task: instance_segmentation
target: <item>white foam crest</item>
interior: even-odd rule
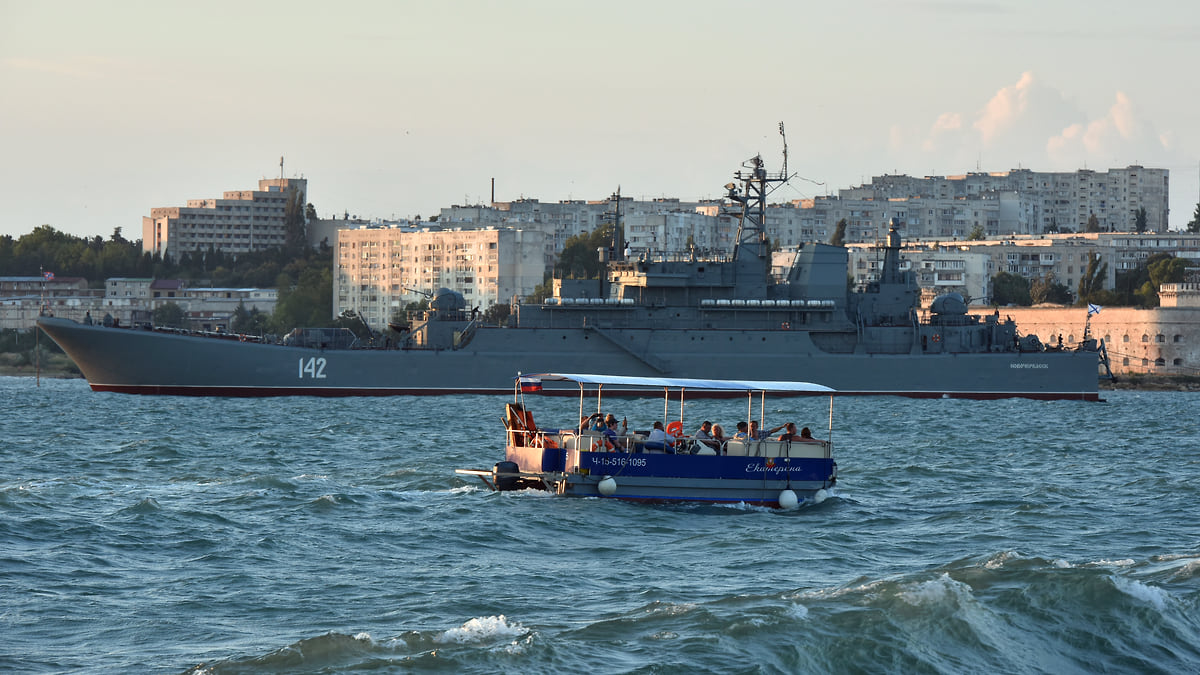
[[[533,636],[531,633],[522,640],[514,640],[510,643],[501,649],[504,653],[512,655],[524,655],[533,641]]]
[[[805,605],[797,603],[793,605],[788,609],[787,614],[788,617],[794,619],[806,619],[809,614],[809,610]]]
[[[1158,587],[1151,586],[1139,581],[1122,577],[1112,577],[1112,583],[1119,591],[1151,606],[1161,612],[1165,611],[1171,596],[1164,590]]]
[[[1088,564],[1088,566],[1095,567],[1129,567],[1135,565],[1135,561],[1131,559],[1110,560],[1106,559],[1101,559]]]
[[[510,625],[504,615],[474,618],[464,623],[460,627],[448,630],[435,638],[435,642],[444,643],[458,643],[479,642],[496,637],[517,637],[526,633],[526,629],[520,623],[514,623]]]
[[[958,599],[971,596],[971,590],[968,585],[953,579],[945,572],[936,578],[926,581],[909,584],[898,594],[899,598],[915,606],[931,603],[935,603],[950,599]]]
[[[1052,561],[1053,567],[1061,569],[1070,569],[1074,567],[1069,561],[1060,558]]]
[[[1005,551],[993,556],[984,563],[984,568],[989,570],[1002,569],[1006,563],[1012,560],[1023,560],[1024,556],[1015,551]]]
[[[650,615],[655,615],[678,616],[688,613],[696,609],[697,605],[693,603],[663,603],[649,608],[646,613]]]
[[[360,632],[352,636],[355,640],[372,644],[374,642],[368,632]]]

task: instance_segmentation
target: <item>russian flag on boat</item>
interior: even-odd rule
[[[521,393],[529,393],[540,392],[542,389],[542,381],[538,378],[531,378],[521,377],[519,380]]]

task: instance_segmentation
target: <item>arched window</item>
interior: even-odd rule
[[[1156,342],[1161,343],[1165,342],[1165,335],[1161,334],[1157,334],[1156,337]]]
[[[1123,336],[1123,342],[1126,343],[1130,342],[1130,336],[1127,334]]]
[[[1182,335],[1177,334],[1173,336],[1173,342],[1178,343],[1180,343],[1182,339]]]
[[[1141,338],[1141,342],[1145,343],[1150,341],[1150,337],[1146,334],[1143,334]]]
[[[1155,365],[1156,367],[1160,367],[1165,366],[1165,359],[1161,357],[1160,357],[1155,360]]]
[[[1122,359],[1122,365],[1127,366],[1131,363],[1128,357],[1126,357]]]
[[[1179,358],[1174,358],[1176,359],[1173,359],[1172,365],[1177,366],[1181,366],[1183,361]]]

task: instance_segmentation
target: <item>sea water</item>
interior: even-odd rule
[[[1195,425],[1200,394],[1109,392],[1106,403],[845,398],[835,401],[833,437],[840,478],[829,500],[787,512],[733,505],[645,505],[558,497],[535,491],[495,493],[455,468],[490,468],[502,455],[502,396],[233,399],[93,394],[83,381],[5,377],[0,386],[0,671],[112,673],[569,672],[739,673],[814,672],[981,673],[1196,672],[1200,670],[1200,445]],[[793,421],[827,435],[827,399],[768,398],[764,410],[769,427]],[[683,416],[689,428],[708,418],[727,427],[747,413],[746,401],[688,401]],[[642,429],[664,416],[661,399],[607,399],[602,407]],[[531,396],[528,403],[541,426],[569,425],[580,414],[578,400]]]

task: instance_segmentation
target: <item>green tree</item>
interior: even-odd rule
[[[1193,233],[1200,233],[1200,203],[1197,203],[1193,218],[1186,226],[1187,231]]]
[[[294,282],[286,272],[281,274],[278,281],[278,299],[269,326],[272,332],[281,335],[285,334],[298,327],[326,327],[332,325],[332,275],[329,267],[307,266],[299,273],[298,279]]]
[[[1138,233],[1144,233],[1147,228],[1147,213],[1145,207],[1140,207],[1135,213],[1135,231]]]
[[[182,307],[176,303],[172,302],[167,302],[160,305],[153,311],[152,318],[154,325],[161,326],[179,328],[183,328],[185,321],[185,313]]]
[[[1095,252],[1089,252],[1087,266],[1081,277],[1077,289],[1078,298],[1080,302],[1096,302],[1095,294],[1103,289],[1105,280],[1107,276],[1107,263],[1102,263],[1099,255]]]
[[[1031,283],[1029,291],[1031,300],[1033,304],[1051,303],[1056,304],[1068,304],[1072,301],[1069,289],[1057,279],[1053,272]]]
[[[1169,283],[1178,283],[1184,281],[1188,264],[1181,258],[1169,257],[1147,264],[1146,269],[1148,278],[1138,290],[1136,294],[1141,305],[1147,307],[1159,306],[1159,297],[1158,292],[1162,284]]]
[[[530,295],[526,296],[525,302],[531,304],[540,304],[553,295],[553,280],[548,277],[536,287]]]
[[[597,250],[601,248],[608,249],[612,242],[613,224],[607,223],[599,226],[590,233],[582,233],[569,238],[564,244],[564,248],[554,269],[559,278],[594,279],[600,278],[601,266]]]
[[[262,335],[266,333],[270,316],[256,308],[247,310],[244,303],[240,301],[238,306],[233,315],[230,330],[235,333],[250,335]]]
[[[503,325],[511,314],[511,305],[506,302],[498,302],[489,306],[483,313],[482,318],[482,322],[486,324],[497,325]]]
[[[982,225],[976,224],[968,235],[966,240],[973,241],[979,241],[985,239],[986,234]]]
[[[997,306],[1010,305],[1018,305],[1027,306],[1032,304],[1029,281],[1022,276],[1003,271],[996,274],[992,279],[992,304]]]
[[[1100,228],[1099,221],[1095,213],[1091,213],[1086,223],[1085,232],[1099,232]]]
[[[845,235],[848,224],[845,218],[838,220],[835,229],[835,231],[831,237],[829,243],[834,246],[845,246]]]

